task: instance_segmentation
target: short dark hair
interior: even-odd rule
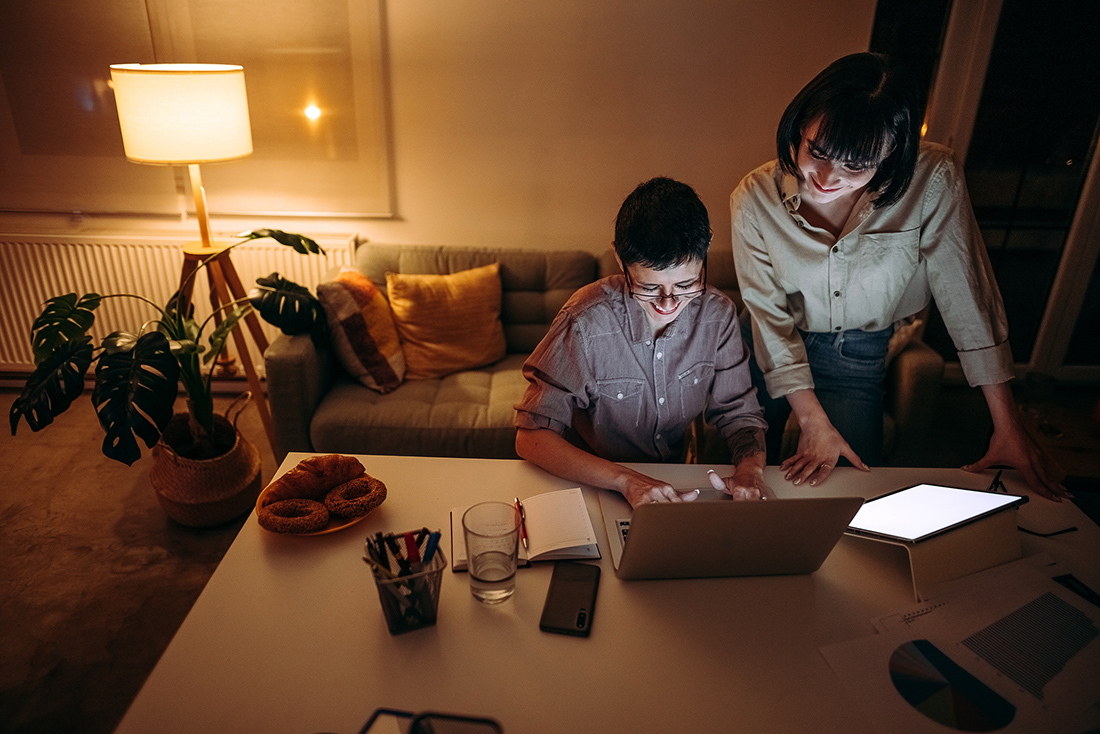
[[[912,179],[919,151],[920,133],[919,105],[916,88],[898,66],[884,54],[856,53],[837,59],[820,73],[797,94],[783,113],[776,135],[778,159],[783,170],[803,180],[796,161],[803,130],[816,120],[820,121],[814,143],[821,153],[831,158],[863,165],[878,165],[878,170],[868,185],[869,190],[879,192],[874,204],[878,208],[895,203],[906,191]],[[892,152],[879,163],[883,151],[892,148]]]
[[[636,264],[656,270],[664,270],[696,259],[705,260],[712,236],[707,210],[691,186],[665,177],[657,177],[638,185],[624,201],[616,217],[614,248],[624,266]]]

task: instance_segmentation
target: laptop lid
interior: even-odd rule
[[[820,497],[759,501],[733,501],[718,493],[704,491],[695,502],[646,504],[632,509],[618,492],[600,491],[600,502],[617,575],[623,579],[654,579],[797,574],[813,573],[821,566],[864,501],[859,497]]]

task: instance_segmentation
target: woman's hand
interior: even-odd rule
[[[678,491],[666,483],[633,471],[633,474],[626,477],[620,490],[632,507],[644,504],[662,502],[685,502],[694,501],[699,495],[698,489],[685,492]]]
[[[982,386],[989,406],[994,423],[994,431],[985,455],[977,462],[962,467],[965,471],[980,472],[994,465],[1003,465],[1017,469],[1033,490],[1042,496],[1055,501],[1072,496],[1060,485],[1066,474],[1055,460],[1046,453],[1025,430],[1019,418],[1018,410],[1006,384]]]
[[[811,389],[794,391],[788,397],[801,429],[798,447],[796,453],[781,463],[780,468],[784,473],[784,477],[797,485],[807,481],[812,487],[824,481],[835,467],[840,456],[846,457],[853,466],[863,471],[871,471],[832,425]]]
[[[731,495],[734,500],[760,500],[773,499],[774,495],[763,479],[763,471],[765,463],[765,453],[759,452],[747,456],[741,460],[729,477],[722,478],[712,470],[708,471],[707,476],[713,488]]]

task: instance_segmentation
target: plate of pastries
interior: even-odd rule
[[[257,519],[261,527],[271,532],[300,535],[316,535],[335,532],[362,520],[385,500],[387,492],[385,484],[367,473],[362,463],[354,457],[333,454],[309,457],[269,484],[259,495],[256,506]]]

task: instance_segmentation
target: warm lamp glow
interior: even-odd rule
[[[311,120],[317,120],[321,115],[321,110],[315,105],[310,105],[305,109],[304,113],[307,118]]]
[[[178,165],[231,160],[251,155],[252,145],[243,67],[238,66],[207,64],[119,64],[110,67],[126,157],[131,161],[151,164]]]

